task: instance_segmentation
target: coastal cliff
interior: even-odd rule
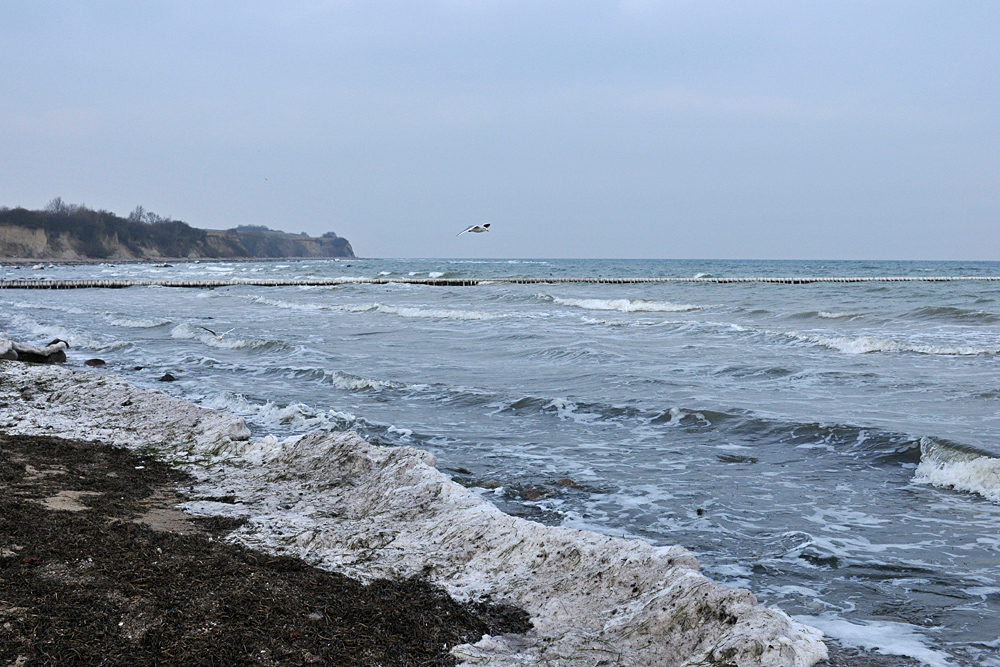
[[[59,200],[54,200],[46,210],[36,211],[19,208],[0,208],[0,258],[62,260],[111,259],[240,258],[319,257],[355,257],[348,240],[329,232],[320,237],[287,233],[260,226],[243,226],[228,230],[197,229],[183,222],[161,217],[139,207],[126,219],[109,212],[64,204]]]

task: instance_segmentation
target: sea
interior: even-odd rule
[[[1,266],[0,280],[140,279],[144,280],[441,278],[486,280],[474,286],[351,282],[333,286],[0,290],[0,329],[16,340],[44,344],[57,337],[70,342],[69,365],[97,357],[108,363],[98,371],[245,418],[255,436],[299,434],[316,429],[355,431],[376,445],[410,445],[434,453],[439,469],[511,514],[541,522],[691,549],[708,577],[741,588],[848,646],[911,657],[929,666],[1000,666],[1000,281],[759,282],[509,283],[506,278],[1000,277],[999,262],[307,259],[263,262],[195,262]]]

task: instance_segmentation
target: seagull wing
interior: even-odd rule
[[[232,328],[220,334],[220,338],[230,333],[235,330],[235,327]]]
[[[455,236],[459,236],[462,234],[472,231],[475,227],[475,225],[473,225],[460,232]]]
[[[206,327],[199,325],[195,325],[210,333],[215,337],[219,337],[219,335],[213,330]]]

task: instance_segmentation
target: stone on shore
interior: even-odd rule
[[[69,346],[67,342],[57,339],[55,339],[45,346],[36,346],[28,344],[24,344],[12,341],[11,344],[13,349],[16,354],[16,360],[34,363],[58,363],[65,362],[67,358],[65,352]]]

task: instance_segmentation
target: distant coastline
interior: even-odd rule
[[[355,258],[349,241],[330,231],[319,237],[288,233],[258,225],[244,225],[225,230],[199,229],[180,221],[162,217],[138,206],[126,219],[105,210],[93,210],[81,205],[69,205],[56,198],[43,210],[0,207],[0,260],[9,262],[52,261],[138,261],[234,259],[327,258]]]

